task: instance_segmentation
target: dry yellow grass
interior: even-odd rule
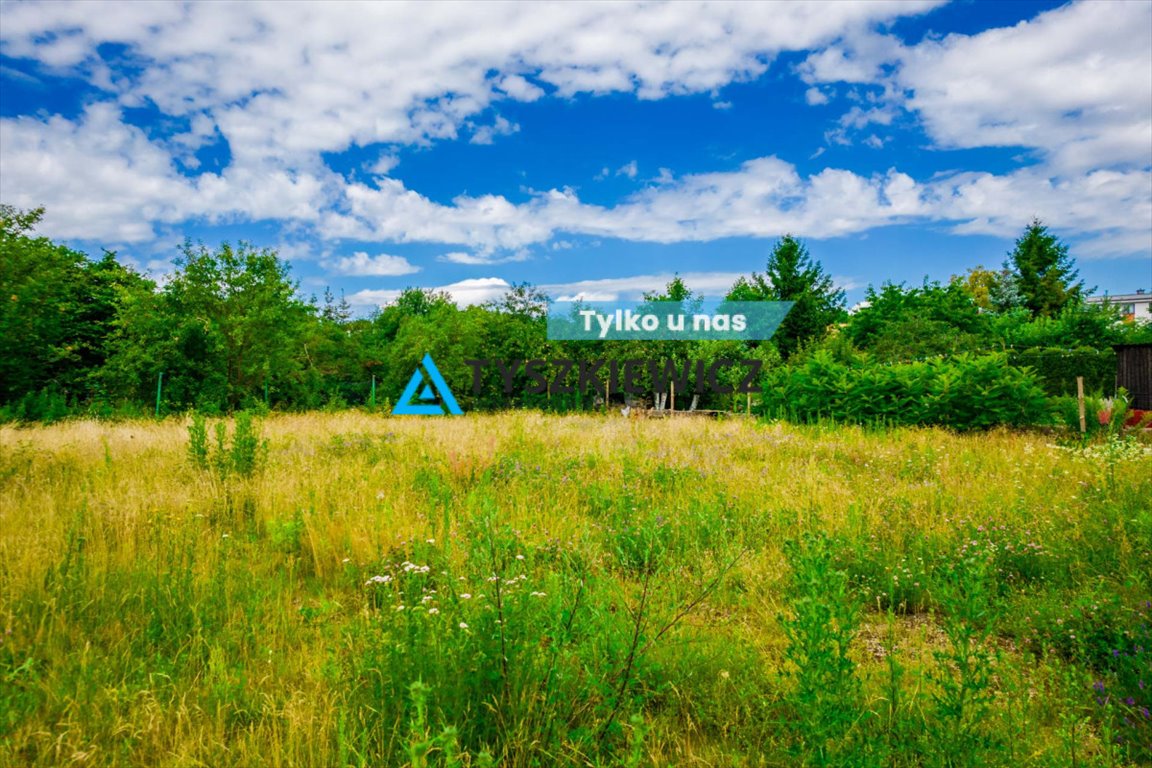
[[[790,571],[780,543],[807,530],[897,549],[914,538],[954,545],[975,525],[1002,522],[1071,557],[1080,539],[1098,547],[1093,520],[1108,503],[1125,515],[1135,499],[1152,497],[1152,464],[1147,459],[1119,463],[1112,481],[1101,466],[1053,447],[1046,436],[1004,432],[960,436],[930,429],[875,432],[850,427],[795,427],[736,419],[629,420],[618,416],[472,415],[459,418],[394,418],[351,412],[272,416],[261,423],[269,448],[264,468],[251,477],[221,477],[189,465],[187,421],[103,423],[80,421],[44,427],[0,426],[0,632],[0,675],[6,675],[0,762],[48,765],[331,765],[338,755],[344,691],[337,668],[350,640],[342,629],[368,619],[359,580],[409,541],[437,537],[441,547],[456,540],[478,498],[490,499],[498,516],[534,545],[554,540],[585,553],[611,573],[612,552],[604,547],[605,505],[628,499],[691,530],[695,515],[727,515],[749,545],[730,582],[683,622],[684,635],[751,649],[769,678],[782,667],[782,582]],[[757,764],[756,749],[729,742],[712,723],[688,725],[701,694],[682,694],[679,706],[657,715],[647,750],[654,762]],[[170,583],[188,592],[170,598],[220,610],[215,623],[192,621],[187,637],[154,639],[172,658],[141,657],[141,623]],[[1036,730],[1028,737],[1040,756],[1060,753],[1058,705],[1026,700],[1021,711]],[[1114,528],[1117,582],[1132,581],[1131,569],[1152,561],[1147,542],[1122,526]],[[856,649],[870,695],[877,698],[883,656],[870,653],[884,624],[878,616]],[[915,669],[933,643],[922,618],[902,631]],[[1015,673],[1034,687],[1055,673],[1047,661],[1032,680],[1021,661]],[[446,552],[447,561],[463,564],[472,554],[463,542]],[[708,564],[685,562],[672,572],[692,573]],[[194,663],[182,661],[181,649],[197,649]],[[1084,729],[1084,744],[1095,744],[1094,730]],[[679,654],[675,640],[658,653]]]

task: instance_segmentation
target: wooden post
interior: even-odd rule
[[[675,380],[670,381],[671,392],[670,403],[670,410],[673,411],[675,410]]]
[[[1085,403],[1083,377],[1079,375],[1076,379],[1077,385],[1077,391],[1080,431],[1082,435],[1086,432]]]
[[[370,400],[370,408],[375,409],[376,403],[376,384],[375,375],[373,374],[371,379]]]
[[[161,371],[158,376],[157,392],[155,410],[155,417],[159,419],[162,391],[162,386],[163,372]]]
[[[751,392],[747,393],[746,408],[746,415],[750,416],[751,398]]]

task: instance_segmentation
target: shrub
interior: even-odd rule
[[[984,429],[999,425],[1020,426],[1043,423],[1047,416],[1047,400],[1034,374],[1009,364],[1005,355],[966,356],[894,365],[876,364],[866,357],[850,362],[837,362],[825,353],[817,353],[802,366],[774,371],[766,384],[762,406],[764,416],[782,416],[803,422],[827,419],[846,422],[897,425],[935,425],[963,429]]]
[[[792,579],[786,593],[791,614],[780,621],[789,643],[784,654],[794,668],[795,688],[788,697],[797,719],[794,725],[796,744],[810,763],[823,766],[846,764],[858,745],[852,743],[853,727],[860,718],[861,689],[854,662],[849,658],[848,650],[859,629],[861,607],[850,591],[848,574],[835,568],[832,543],[822,535],[806,535],[799,541],[788,541],[784,549],[792,567]]]
[[[50,423],[64,419],[75,410],[66,397],[56,386],[48,386],[37,392],[29,392],[13,402],[0,406],[0,422],[35,422]]]
[[[1053,348],[1031,348],[1010,351],[1008,359],[1012,365],[1031,370],[1047,394],[1055,396],[1076,395],[1076,377],[1083,376],[1086,392],[1113,392],[1116,380],[1116,356],[1113,350],[1081,347],[1076,349]]]
[[[939,574],[933,589],[943,610],[940,616],[940,626],[948,642],[933,654],[937,663],[929,676],[937,688],[933,696],[936,706],[935,740],[948,766],[981,765],[988,763],[984,751],[997,745],[984,732],[984,725],[993,701],[992,681],[996,651],[992,642],[997,619],[991,576],[992,564],[986,555],[977,554],[954,562]]]
[[[233,474],[247,477],[256,473],[263,465],[267,452],[267,440],[261,439],[258,427],[251,414],[242,411],[236,414],[236,426],[229,445],[227,427],[222,420],[214,425],[215,447],[210,451],[206,419],[200,413],[193,413],[191,422],[188,427],[189,439],[187,455],[192,466],[201,470],[213,469],[221,479]]]

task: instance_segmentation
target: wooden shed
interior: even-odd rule
[[[1117,361],[1116,386],[1127,390],[1130,398],[1129,406],[1134,409],[1152,411],[1152,343],[1114,345]]]

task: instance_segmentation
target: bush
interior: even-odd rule
[[[1076,395],[1076,377],[1083,376],[1086,392],[1110,392],[1114,391],[1116,380],[1116,356],[1114,350],[1080,347],[1075,349],[1053,348],[1032,348],[1010,351],[1008,359],[1013,366],[1031,369],[1047,394],[1054,396]]]
[[[210,447],[206,420],[202,414],[193,412],[188,428],[189,440],[186,451],[190,464],[200,470],[213,469],[220,478],[232,475],[251,476],[261,469],[267,454],[267,441],[261,438],[259,428],[251,414],[241,411],[236,414],[234,433],[229,446],[227,426],[222,420],[214,425],[215,445]]]
[[[835,361],[831,356],[820,351],[802,366],[772,372],[765,388],[762,409],[765,416],[781,416],[804,422],[826,419],[845,422],[897,425],[936,425],[962,429],[984,429],[999,425],[1020,426],[1042,423],[1047,419],[1047,398],[1033,373],[1010,365],[1005,355],[966,356],[894,365],[877,364],[865,357],[847,363]]]
[[[63,419],[72,414],[73,408],[64,394],[56,386],[48,386],[35,393],[29,392],[13,402],[0,407],[0,422],[34,422],[51,423]]]

